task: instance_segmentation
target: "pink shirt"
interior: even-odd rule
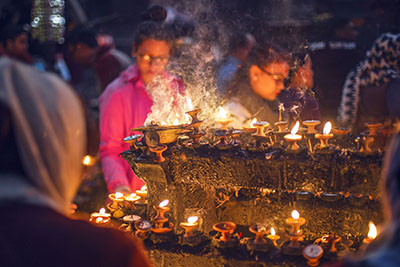
[[[139,71],[135,64],[129,67],[116,79],[108,86],[100,98],[100,157],[106,183],[110,192],[115,192],[115,188],[122,185],[129,186],[132,191],[139,189],[143,184],[142,180],[136,177],[128,163],[118,155],[130,147],[121,140],[132,133],[131,129],[142,126],[151,110],[153,103],[145,88],[145,84],[141,78]],[[183,83],[178,79],[174,77],[169,88],[177,93],[184,94],[184,89]],[[172,74],[164,73],[166,77]]]

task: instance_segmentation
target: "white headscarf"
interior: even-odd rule
[[[81,161],[85,153],[86,141],[86,132],[83,108],[77,96],[63,81],[53,74],[42,73],[27,65],[2,57],[0,61],[0,98],[10,109],[20,157],[25,171],[31,183],[12,174],[0,174],[0,201],[11,199],[36,204],[45,205],[63,213],[67,211],[80,183],[80,177],[82,169]]]

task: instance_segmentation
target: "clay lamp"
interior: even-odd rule
[[[126,223],[128,224],[124,225],[121,225],[121,228],[125,228],[124,230],[127,232],[131,232],[132,230],[132,223],[133,225],[136,221],[141,220],[141,217],[137,215],[127,215],[122,218],[122,220]]]
[[[264,236],[270,232],[270,227],[266,226],[268,225],[260,224],[255,224],[249,227],[250,232],[254,233],[256,236],[254,240],[254,244],[260,245],[262,244],[266,244],[267,242]]]
[[[360,135],[362,136],[362,140],[360,152],[367,153],[372,153],[372,148],[371,150],[370,146],[373,142],[374,141],[374,137],[366,133],[361,133]]]
[[[253,118],[250,123],[249,126],[242,127],[244,128],[242,129],[246,132],[255,133],[257,130],[255,126],[254,125],[255,122],[256,124],[257,120],[256,118]]]
[[[278,234],[277,236],[275,230],[272,226],[271,229],[270,234],[266,237],[272,241],[275,247],[278,247],[277,240],[281,239],[280,238],[280,237]]]
[[[299,145],[296,143],[301,140],[302,140],[302,136],[297,134],[297,133],[299,129],[299,125],[300,125],[298,121],[297,121],[293,128],[292,127],[291,133],[284,136],[285,140],[286,140],[291,143],[290,149],[293,150],[297,150],[299,149]]]
[[[303,252],[303,256],[307,259],[307,264],[310,266],[318,266],[319,264],[319,260],[322,256],[323,255],[323,251],[322,247],[316,244],[311,244],[304,248]]]
[[[216,135],[219,139],[218,145],[221,146],[225,146],[227,145],[226,140],[227,137],[231,135],[227,132],[229,131],[223,130],[217,130],[215,133],[215,137]]]
[[[366,238],[364,238],[363,243],[364,244],[368,245],[369,244],[377,237],[377,229],[374,223],[373,222],[369,222],[369,231]]]
[[[231,222],[221,222],[213,225],[213,229],[218,232],[221,233],[221,236],[219,240],[223,242],[228,242],[232,240],[231,238],[231,234],[233,233],[236,228],[236,224]]]
[[[151,230],[151,226],[150,222],[141,219],[136,221],[135,222],[134,224],[136,229],[135,236],[140,239],[146,239],[147,237],[147,233]]]
[[[230,135],[232,139],[232,144],[234,145],[238,145],[239,143],[238,138],[242,132],[241,130],[235,130],[233,131],[232,131]]]
[[[319,139],[320,141],[320,148],[322,149],[328,146],[328,140],[333,137],[333,134],[331,134],[332,125],[331,122],[328,121],[325,125],[322,134],[317,133],[316,135],[315,133],[315,138]]]
[[[365,123],[365,125],[369,130],[369,135],[374,136],[378,135],[377,134],[377,129],[381,127],[382,127],[382,123]]]
[[[202,121],[198,119],[198,115],[201,110],[202,109],[194,109],[191,98],[187,97],[187,104],[190,111],[189,111],[185,113],[191,117],[191,122],[189,125],[194,128],[196,132],[200,131],[200,127],[203,122]]]
[[[333,128],[332,131],[335,135],[348,135],[346,134],[350,133],[350,129],[348,128],[343,127],[339,127],[337,128]]]
[[[279,121],[274,124],[274,125],[278,127],[278,132],[281,133],[286,131],[288,124],[288,122],[286,121]]]
[[[315,127],[320,124],[320,121],[318,120],[305,120],[307,121],[303,121],[302,124],[306,126],[308,129],[308,134],[315,134],[316,132],[316,131]]]
[[[170,204],[168,200],[163,200],[159,205],[154,207],[156,209],[157,213],[157,214],[153,219],[153,220],[155,223],[155,228],[163,228],[163,224],[168,221],[168,219],[164,217],[164,213],[170,210],[170,208],[166,205]]]
[[[221,129],[224,130],[228,130],[228,125],[233,121],[228,119],[228,113],[224,108],[220,107],[219,106],[218,112],[216,118],[216,122],[221,125]]]
[[[124,138],[123,141],[125,143],[129,144],[130,146],[130,150],[133,151],[137,150],[138,149],[137,145],[136,145],[138,141],[142,136],[143,135],[131,135],[129,136]]]
[[[123,194],[119,192],[118,192],[107,195],[111,201],[112,199],[112,203],[110,207],[113,210],[117,210],[119,208],[119,204],[123,202],[125,199]]]
[[[166,161],[162,154],[166,149],[167,151],[168,146],[164,145],[160,145],[156,147],[149,147],[149,150],[152,152],[156,153],[156,158],[155,156],[154,162],[159,163]]]
[[[202,136],[203,137],[205,134],[205,132],[203,131],[197,131],[192,134],[193,140],[194,143],[196,144],[200,144],[200,140]]]
[[[292,227],[291,228],[290,233],[292,234],[296,234],[299,232],[300,228],[301,225],[305,224],[306,220],[302,217],[300,217],[300,215],[298,211],[297,210],[293,210],[291,214],[291,218],[287,218],[285,223]]]
[[[265,137],[266,135],[264,131],[266,127],[268,127],[270,125],[269,122],[263,121],[258,121],[253,124],[256,129],[256,133],[253,134],[253,136],[260,136]]]
[[[141,198],[141,200],[146,200],[148,194],[147,189],[147,185],[143,185],[140,190],[137,190],[135,191],[136,195],[140,196]]]
[[[131,193],[130,195],[126,196],[125,197],[125,201],[127,202],[128,206],[129,207],[134,208],[134,204],[142,198],[135,193]]]
[[[337,251],[336,244],[342,240],[342,238],[334,234],[330,234],[322,237],[322,242],[327,243],[328,243],[330,248],[329,247],[329,252],[334,253],[338,252]]]
[[[106,213],[106,212],[104,208],[102,208],[97,212],[91,213],[89,221],[94,223],[97,224],[106,224],[110,222],[111,213]]]
[[[180,226],[185,229],[185,232],[184,237],[187,238],[192,237],[193,235],[193,231],[198,225],[198,217],[196,216],[192,216],[187,219],[187,222],[182,222],[181,221]]]

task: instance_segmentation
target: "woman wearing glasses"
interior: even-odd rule
[[[226,101],[226,105],[232,114],[237,117],[237,121],[243,123],[252,118],[257,118],[258,121],[267,121],[272,124],[279,120],[279,101],[277,97],[284,88],[284,82],[289,72],[289,58],[283,50],[276,46],[269,44],[257,44],[250,53],[247,64],[237,73],[233,83],[229,87]]]
[[[100,98],[100,156],[105,179],[110,192],[117,192],[128,193],[140,188],[143,183],[140,179],[136,177],[127,162],[118,155],[130,147],[122,142],[123,138],[131,134],[131,129],[142,126],[151,110],[156,95],[170,96],[175,100],[179,94],[184,95],[184,83],[164,70],[169,60],[172,43],[171,35],[162,22],[146,21],[138,25],[131,54],[136,58],[136,64],[130,66],[115,80],[108,86]],[[171,105],[176,104],[172,100]]]

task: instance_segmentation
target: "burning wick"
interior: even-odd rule
[[[297,210],[293,210],[291,214],[291,216],[294,220],[298,220],[300,216],[299,212]]]
[[[255,128],[254,124],[258,121],[257,120],[256,118],[253,118],[249,125],[250,128]]]
[[[374,223],[372,222],[373,221],[369,222],[369,231],[367,236],[368,237],[364,239],[363,242],[367,244],[371,243],[377,236],[377,229]]]
[[[123,194],[119,192],[116,192],[115,194],[115,198],[118,199],[122,199],[123,198]]]
[[[271,228],[270,232],[271,231],[270,235],[267,236],[267,238],[271,240],[272,241],[273,241],[274,246],[277,247],[278,247],[277,241],[278,239],[279,241],[280,237],[278,234],[277,236],[275,230],[272,226]]]
[[[326,147],[327,145],[328,147],[328,140],[333,137],[333,134],[330,133],[332,128],[332,126],[331,122],[328,121],[325,125],[323,130],[323,134],[315,134],[315,138],[319,139],[321,143],[320,142],[320,147],[321,149]]]
[[[99,211],[99,212],[101,215],[105,215],[105,208],[101,208]]]
[[[325,135],[329,135],[331,131],[332,127],[332,126],[331,122],[328,121],[325,125],[323,130],[323,134]]]
[[[198,217],[196,216],[192,216],[187,219],[187,222],[184,222],[180,223],[180,226],[185,229],[185,232],[184,237],[192,237],[193,235],[193,229],[198,226],[197,220],[198,222]]]
[[[88,166],[90,166],[92,163],[92,159],[90,155],[86,155],[83,159],[82,161],[83,165]]]
[[[300,124],[298,120],[292,129],[291,132],[291,133],[284,136],[284,138],[288,141],[292,143],[291,148],[291,150],[295,150],[299,149],[299,145],[296,143],[301,140],[302,140],[302,136],[297,134]]]
[[[186,97],[187,104],[189,112],[190,111],[194,109],[194,107],[192,101],[190,97]]]
[[[159,207],[164,208],[162,207],[166,207],[169,203],[169,200],[166,200],[162,201],[159,205]]]

